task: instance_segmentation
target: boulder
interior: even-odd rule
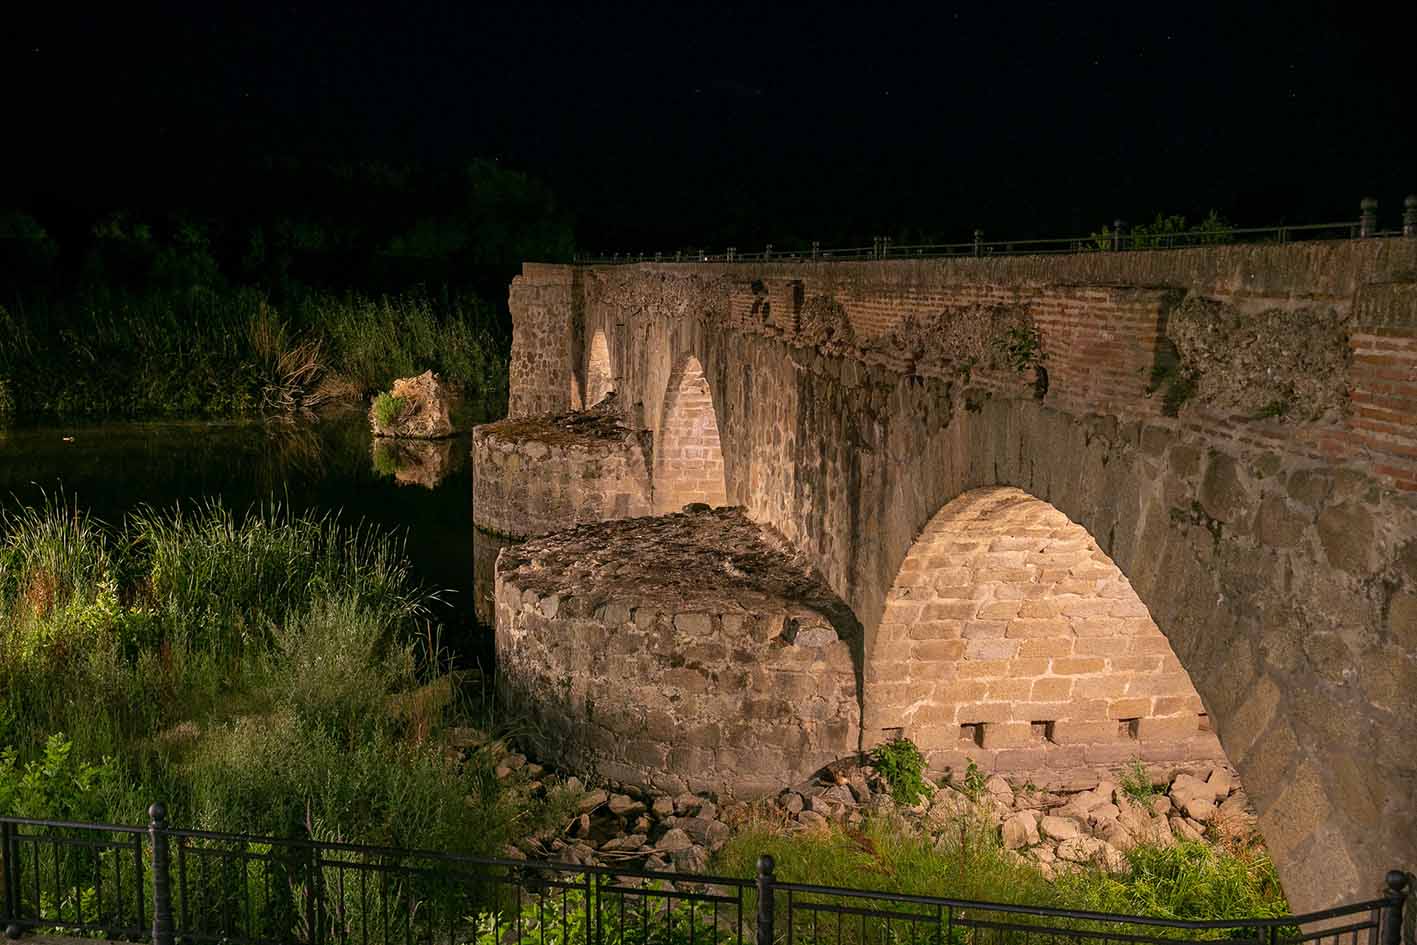
[[[986,793],[1008,807],[1012,807],[1014,800],[1014,792],[1008,782],[1002,777],[998,775],[993,775],[986,781],[985,786]]]
[[[695,845],[682,850],[678,850],[671,854],[671,860],[676,872],[696,874],[702,873],[706,870],[709,860],[709,853],[702,847]]]
[[[449,399],[443,384],[431,370],[415,377],[397,379],[389,392],[394,410],[391,414],[384,413],[390,400],[376,398],[369,415],[372,429],[376,436],[424,439],[438,439],[451,436],[453,432],[449,411]]]
[[[1070,818],[1050,815],[1043,817],[1040,826],[1042,834],[1052,839],[1059,840],[1068,840],[1080,837],[1082,833],[1078,823]]]
[[[623,794],[615,794],[610,796],[608,806],[611,813],[617,816],[629,816],[639,814],[646,809],[644,804]]]
[[[673,828],[666,832],[655,845],[655,849],[662,853],[673,853],[690,847],[694,844],[688,834],[683,829]]]
[[[1003,841],[1006,848],[1012,850],[1039,843],[1040,839],[1035,815],[1030,811],[1022,811],[1003,821]]]
[[[602,805],[607,803],[609,797],[606,791],[597,789],[586,794],[580,799],[578,806],[579,811],[583,813],[589,812]]]
[[[1173,813],[1169,819],[1171,831],[1177,838],[1194,841],[1199,841],[1203,839],[1203,833],[1186,818]]]
[[[804,810],[797,814],[797,821],[805,828],[812,830],[826,830],[828,826],[828,822],[826,818],[820,814],[812,810]]]

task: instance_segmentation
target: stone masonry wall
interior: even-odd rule
[[[541,535],[578,524],[650,514],[650,483],[646,444],[641,436],[622,424],[612,397],[594,410],[562,415],[508,420],[474,428],[472,443],[474,470],[473,525],[505,537],[518,538]]]
[[[510,386],[508,417],[514,418],[563,412],[581,407],[576,367],[583,335],[579,332],[578,272],[570,267],[539,265],[528,263],[513,281],[509,293],[509,305],[515,325],[509,368]]]
[[[856,749],[859,730],[858,675],[859,627],[839,600],[810,576],[778,539],[729,509],[588,525],[504,550],[496,574],[497,660],[505,697],[538,726],[541,756],[600,777],[674,793],[690,789],[751,799],[806,778],[829,762]]]
[[[1028,772],[1039,786],[1074,782],[1087,771],[1130,762],[1224,759],[1189,677],[1126,579],[1086,531],[1051,506],[1011,486],[971,490],[948,504],[931,520],[904,561],[889,596],[867,673],[866,739],[884,738],[897,728],[922,748],[932,770],[962,770],[971,759],[986,770]]]
[[[1417,834],[1391,827],[1417,819],[1417,605],[1417,412],[1404,400],[1417,358],[1417,240],[1375,239],[1349,242],[1032,258],[863,263],[796,262],[582,268],[575,312],[583,333],[604,329],[617,371],[617,395],[636,427],[654,429],[674,366],[691,354],[704,366],[720,433],[728,500],[781,535],[850,607],[863,626],[870,655],[897,574],[920,533],[947,503],[970,489],[1009,484],[1047,502],[1086,530],[1128,579],[1190,677],[1227,754],[1243,777],[1292,905],[1303,910],[1367,892],[1388,868],[1417,866]],[[1169,417],[1149,374],[1166,360],[1170,314],[1191,295],[1214,300],[1229,319],[1266,320],[1268,312],[1330,307],[1349,344],[1341,411],[1323,419],[1232,415],[1190,399]],[[1041,392],[1036,372],[984,368],[933,344],[929,326],[964,324],[984,312],[1037,328],[1048,384]],[[1086,332],[1050,329],[1049,305],[1068,312]],[[1230,371],[1229,365],[1200,363],[1189,370]],[[1088,364],[1112,369],[1099,384]]]

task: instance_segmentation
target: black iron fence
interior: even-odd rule
[[[671,253],[618,253],[607,255],[576,255],[575,262],[595,265],[664,262],[832,261],[1029,255],[1189,248],[1204,245],[1260,243],[1284,243],[1323,240],[1391,237],[1417,237],[1417,195],[1406,197],[1401,229],[1382,230],[1378,225],[1376,200],[1364,199],[1358,220],[1327,223],[1240,228],[1223,225],[1199,226],[1183,232],[1157,233],[1142,229],[1130,231],[1120,219],[1100,232],[1084,237],[985,241],[983,230],[975,229],[971,241],[948,243],[897,244],[888,236],[873,237],[870,245],[825,248],[818,242],[792,248],[776,249],[770,243],[761,251],[743,252],[732,246],[720,252],[703,249],[681,249]]]
[[[1,924],[12,939],[28,931],[173,945],[177,943],[393,945],[848,945],[1101,945],[1205,940],[1230,945],[1400,945],[1407,875],[1392,871],[1381,898],[1291,918],[1192,922],[867,891],[778,881],[771,857],[761,857],[756,880],[466,856],[338,843],[275,839],[171,828],[156,804],[148,828],[0,817]]]

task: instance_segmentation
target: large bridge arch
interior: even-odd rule
[[[1417,240],[1029,258],[849,263],[775,261],[688,266],[528,267],[514,289],[513,413],[542,411],[566,371],[541,341],[605,326],[623,403],[641,429],[655,429],[677,360],[692,352],[708,381],[719,427],[727,500],[790,542],[860,619],[871,654],[893,584],[917,536],[948,502],[974,488],[1015,487],[1047,503],[1087,531],[1126,577],[1195,684],[1228,756],[1242,774],[1293,905],[1306,909],[1370,891],[1387,869],[1417,861],[1417,491],[1417,418],[1402,398],[1417,400]],[[1297,359],[1266,358],[1285,382],[1332,392],[1314,411],[1266,412],[1271,403],[1241,404],[1257,354],[1297,335],[1341,348],[1316,376]],[[1177,416],[1165,416],[1152,378],[1182,310],[1236,333],[1185,354],[1201,380]],[[1036,329],[1050,383],[981,363],[991,323]]]

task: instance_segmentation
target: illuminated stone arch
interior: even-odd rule
[[[670,375],[663,403],[662,415],[654,445],[654,509],[656,514],[677,512],[690,503],[703,503],[713,506],[727,505],[726,483],[718,420],[707,378],[698,357],[690,355],[683,357]]]
[[[615,391],[615,383],[608,344],[604,332],[598,328],[594,334],[590,348],[586,371],[585,397],[584,402],[586,408],[594,407]]]
[[[946,504],[928,523],[904,559],[890,592],[866,670],[864,739],[873,743],[900,732],[919,744],[933,768],[960,770],[972,759],[990,770],[1031,771],[1067,779],[1069,771],[1118,765],[1130,761],[1224,759],[1200,697],[1183,667],[1129,582],[1088,532],[1050,504],[1012,486],[970,490]]]

